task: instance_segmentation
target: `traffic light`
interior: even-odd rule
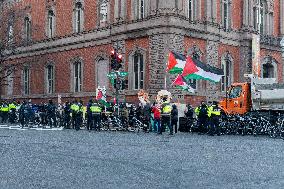
[[[116,71],[117,71],[122,67],[121,62],[122,64],[122,55],[117,53],[115,50],[112,50],[111,53],[111,69],[112,69]]]
[[[113,88],[116,89],[121,90],[123,85],[123,81],[119,79],[114,79]]]

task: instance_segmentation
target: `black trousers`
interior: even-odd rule
[[[210,129],[209,133],[210,135],[214,135],[215,134],[220,135],[219,121],[219,117],[215,116],[211,118],[210,121]]]
[[[66,128],[70,128],[70,122],[71,118],[70,114],[65,114],[64,119],[64,127]]]
[[[172,120],[171,123],[171,127],[174,128],[175,132],[176,134],[178,130],[177,127],[178,120]]]
[[[93,119],[93,120],[92,124],[93,122],[92,126],[95,130],[99,130],[100,129],[101,119],[101,115],[99,114],[94,114],[92,115]]]
[[[208,118],[202,117],[200,119],[199,117],[198,124],[198,129],[200,133],[204,133],[207,132],[208,122]]]
[[[87,114],[87,130],[91,130],[93,126],[92,127],[93,123],[93,118],[92,114]]]
[[[9,119],[10,123],[14,124],[16,119],[16,110],[14,109],[13,108],[9,114]]]
[[[2,112],[2,123],[7,123],[8,116],[8,112]]]
[[[52,114],[48,115],[48,122],[50,127],[56,127],[57,125],[56,115],[55,114]]]
[[[72,116],[72,128],[78,130],[80,129],[80,115],[76,113],[73,113]]]
[[[162,129],[168,127],[170,130],[171,135],[173,132],[173,128],[171,124],[171,120],[170,116],[162,116],[161,119],[161,129],[160,133],[164,130]]]

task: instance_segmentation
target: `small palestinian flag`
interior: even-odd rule
[[[182,75],[183,76],[188,80],[189,79],[201,79],[210,81],[215,82],[220,82],[221,79],[223,75],[224,75],[223,70],[210,66],[202,62],[191,57],[187,57],[186,65],[185,66],[183,70]]]
[[[174,52],[171,51],[169,54],[167,68],[167,70],[165,70],[171,74],[182,73],[186,63],[186,57],[184,55]]]
[[[175,79],[172,85],[176,86],[178,88],[189,92],[194,93],[194,89],[190,86],[189,82],[187,81],[186,80],[182,75],[178,74],[177,78]]]

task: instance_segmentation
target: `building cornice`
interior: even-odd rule
[[[164,15],[155,15],[143,20],[138,20],[127,22],[118,22],[103,28],[98,28],[94,30],[77,34],[73,34],[68,36],[51,39],[46,39],[42,41],[38,41],[30,45],[18,47],[16,51],[18,53],[10,57],[10,59],[20,58],[44,54],[83,48],[101,45],[107,45],[116,40],[125,40],[131,38],[135,38],[146,37],[157,34],[173,33],[180,34],[188,37],[192,37],[206,40],[210,40],[234,46],[242,46],[244,41],[251,41],[252,37],[252,33],[240,30],[227,32],[220,28],[217,24],[213,24],[202,22],[191,22],[183,17],[176,15],[162,14]],[[268,40],[262,40],[263,47],[273,50],[281,51],[280,44],[280,39],[275,37],[269,37]],[[279,40],[279,44],[277,44]]]

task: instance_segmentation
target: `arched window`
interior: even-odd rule
[[[96,78],[97,84],[96,86],[104,87],[104,85],[107,89],[109,85],[109,79],[107,78],[107,74],[109,71],[109,60],[108,60],[104,58],[101,57],[97,60],[96,65]]]
[[[221,63],[221,69],[223,69],[224,75],[222,76],[221,83],[221,91],[224,92],[225,92],[232,83],[233,81],[233,61],[232,56],[228,53],[226,53],[226,54],[222,56]]]
[[[226,31],[230,29],[231,27],[231,4],[230,0],[222,0],[222,21],[223,29]]]
[[[83,6],[81,2],[77,2],[75,5],[74,12],[74,23],[73,21],[74,27],[74,31],[75,33],[79,33],[83,31],[84,18],[83,11]]]
[[[46,68],[46,90],[47,94],[51,94],[54,93],[55,89],[55,82],[54,75],[55,77],[54,66],[52,65],[48,65]]]
[[[50,39],[51,38],[54,36],[55,32],[55,15],[53,10],[49,10],[48,12],[47,19],[47,35]]]
[[[8,35],[8,41],[7,39],[8,44],[9,44],[13,43],[14,39],[14,28],[11,22],[10,24],[9,22],[8,27],[8,33],[7,31]]]
[[[23,91],[24,95],[29,95],[30,93],[30,71],[29,67],[25,67],[23,70]]]
[[[108,16],[108,1],[106,0],[100,0],[99,3],[99,15],[100,23],[102,23],[107,22]]]
[[[130,67],[130,76],[129,80],[131,83],[130,88],[136,90],[143,89],[144,87],[144,71],[145,67],[144,56],[141,52],[136,51],[131,57],[131,61],[132,65]]]
[[[82,71],[82,62],[80,61],[76,61],[73,65],[73,84],[74,92],[81,92],[82,88],[82,76],[83,72]]]
[[[262,62],[262,77],[265,78],[277,78],[277,64],[276,60],[269,56],[265,58],[264,59]]]
[[[24,32],[25,38],[27,41],[31,40],[31,21],[29,17],[25,17],[24,22]]]

